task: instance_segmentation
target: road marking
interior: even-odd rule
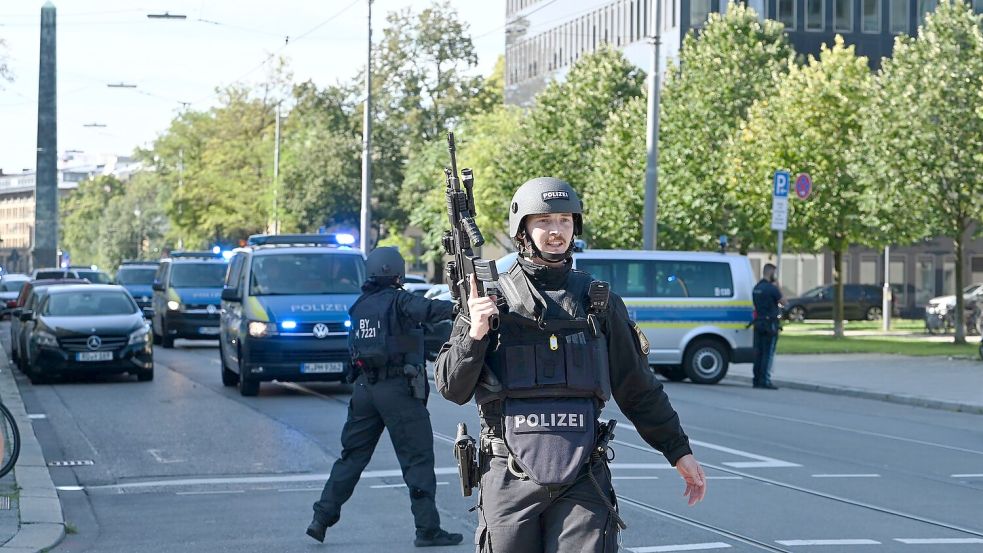
[[[44,414],[27,414],[28,418],[31,419],[37,420],[38,419],[46,419],[48,415]]]
[[[830,539],[826,540],[777,540],[776,543],[787,546],[817,546],[840,545],[879,545],[882,543],[877,541],[868,539]]]
[[[612,476],[612,480],[654,480],[660,478],[655,476]]]
[[[657,553],[683,551],[695,551],[730,548],[731,545],[721,542],[713,542],[709,543],[701,543],[659,546],[649,546],[630,548],[626,548],[633,553]]]
[[[185,462],[185,459],[175,458],[166,458],[160,449],[148,449],[147,451],[153,456],[158,463],[166,464],[181,463]]]
[[[299,492],[308,492],[315,491],[323,489],[319,487],[306,487],[304,488],[292,488],[278,489],[277,491],[282,493]]]
[[[104,489],[114,490],[163,487],[239,484],[256,484],[306,482],[325,482],[331,473],[315,473],[294,475],[212,478],[189,478],[169,480],[145,481],[106,485],[91,486],[84,488],[89,490]],[[402,477],[402,472],[398,469],[393,470],[379,470],[362,472],[361,478],[371,478]],[[458,467],[439,467],[435,469],[435,475],[458,475]]]
[[[895,538],[895,541],[907,544],[932,545],[976,544],[983,544],[983,539],[977,538],[933,538],[925,539],[921,538],[915,539]]]
[[[222,491],[204,491],[182,492],[176,492],[176,495],[208,495],[231,494],[239,494],[244,493],[244,490],[226,490]]]
[[[396,488],[404,488],[408,486],[404,483],[399,484],[395,484],[373,485],[369,487],[373,489]],[[448,482],[438,482],[435,484],[439,486],[442,485],[448,485]]]
[[[737,468],[773,468],[800,467],[800,464],[793,463],[776,459],[706,442],[690,439],[690,444],[747,458],[754,459],[756,461],[748,461],[726,462],[721,464]],[[628,423],[622,423],[618,426],[628,428],[640,435],[637,429],[632,425]]]
[[[810,477],[817,478],[878,478],[881,476],[878,474],[814,474]]]
[[[951,477],[956,478],[983,478],[983,473],[979,474],[952,474]]]
[[[85,489],[81,486],[56,486],[55,490],[62,491],[81,491]]]

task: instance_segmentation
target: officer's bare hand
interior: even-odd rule
[[[686,483],[686,488],[683,495],[688,498],[688,502],[689,506],[693,506],[704,498],[706,491],[706,479],[702,467],[692,454],[688,454],[678,460],[675,467]]]
[[[470,277],[470,292],[468,302],[468,308],[471,321],[471,326],[469,331],[469,335],[472,339],[477,340],[483,339],[490,329],[490,318],[494,315],[498,315],[498,309],[496,305],[496,300],[494,296],[481,297],[478,295],[477,282],[473,273]]]

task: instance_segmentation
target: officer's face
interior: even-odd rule
[[[527,233],[539,249],[544,252],[561,254],[566,251],[573,238],[574,230],[574,219],[572,213],[558,213],[554,214],[540,214],[527,217]]]

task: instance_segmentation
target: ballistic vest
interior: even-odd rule
[[[399,291],[392,288],[385,288],[378,291],[364,294],[358,298],[349,311],[352,326],[349,332],[349,347],[353,363],[364,370],[377,370],[392,366],[399,367],[407,364],[414,365],[421,365],[425,364],[423,331],[415,321],[400,320],[396,311],[396,298]]]

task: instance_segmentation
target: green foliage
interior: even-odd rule
[[[782,24],[771,20],[760,22],[756,13],[742,4],[731,3],[723,16],[714,12],[699,35],[693,32],[686,36],[680,53],[679,66],[670,72],[663,93],[660,125],[659,226],[659,246],[663,248],[706,249],[721,234],[728,234],[739,249],[747,252],[754,234],[742,212],[748,209],[747,198],[731,193],[725,175],[729,171],[726,149],[754,102],[774,94],[793,61],[794,52],[785,35]],[[638,156],[638,146],[630,151]],[[641,141],[644,153],[644,134]]]
[[[60,199],[61,237],[62,248],[70,253],[73,262],[81,264],[101,263],[99,235],[107,206],[111,200],[123,195],[123,184],[113,176],[99,176],[79,183],[78,189]]]
[[[394,233],[378,241],[375,247],[396,247],[404,259],[407,265],[412,265],[416,263],[417,257],[414,252],[415,241],[410,237],[402,234]]]
[[[934,13],[928,15],[916,38],[900,37],[896,40],[893,59],[885,60],[874,88],[874,103],[865,120],[865,148],[857,163],[863,180],[881,192],[876,198],[871,198],[871,209],[877,211],[882,231],[892,236],[910,240],[941,234],[954,240],[956,249],[956,289],[962,289],[964,283],[962,267],[963,245],[971,228],[983,218],[983,36],[980,19],[965,2],[942,1]],[[957,294],[957,342],[963,341],[962,296]]]

